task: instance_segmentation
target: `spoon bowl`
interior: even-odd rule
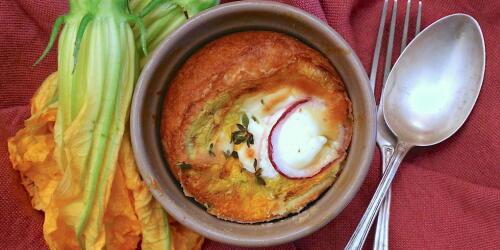
[[[402,54],[388,77],[383,99],[384,117],[388,126],[399,139],[412,145],[425,146],[436,144],[446,139],[455,133],[465,121],[473,108],[481,88],[485,62],[485,50],[483,38],[479,24],[472,17],[462,14],[455,14],[439,20],[413,40]]]

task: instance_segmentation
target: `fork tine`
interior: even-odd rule
[[[411,4],[411,0],[408,0],[407,2],[405,15],[403,32],[401,44],[400,53],[402,53],[405,48],[407,43],[408,33],[409,20]]]
[[[419,1],[418,6],[418,10],[416,24],[416,28],[415,37],[420,31],[421,24],[422,8],[422,1]]]
[[[392,13],[390,28],[390,32],[389,34],[387,52],[386,56],[384,74],[383,79],[382,86],[384,86],[390,71],[392,64],[392,55],[394,39],[395,28],[396,24],[397,10],[397,0],[394,0],[394,3]]]
[[[383,35],[384,32],[385,22],[387,12],[388,0],[385,0],[384,3],[381,16],[380,18],[380,22],[378,32],[375,49],[371,68],[370,77],[370,85],[372,89],[373,92],[375,88],[375,87],[377,72],[380,53]]]

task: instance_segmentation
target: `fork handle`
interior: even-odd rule
[[[378,211],[382,203],[382,201],[390,187],[392,181],[397,171],[402,160],[408,151],[411,149],[412,145],[402,142],[398,142],[393,156],[390,160],[388,166],[374,195],[355,231],[345,248],[345,249],[350,250],[354,250],[361,249],[364,243]]]
[[[377,223],[376,227],[374,244],[373,249],[376,250],[388,250],[388,243],[389,223],[390,213],[391,193],[391,189],[389,188],[380,208],[377,218]],[[394,147],[391,145],[385,145],[381,147],[382,154],[382,174],[386,171],[388,163],[390,158],[394,153]]]

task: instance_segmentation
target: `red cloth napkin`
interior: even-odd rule
[[[460,12],[470,14],[479,21],[485,38],[487,55],[486,72],[481,93],[472,114],[462,128],[451,138],[436,146],[411,150],[393,183],[393,194],[390,227],[390,248],[398,249],[498,249],[500,240],[500,112],[498,100],[500,96],[500,1],[482,0],[423,0],[423,25],[425,26],[446,15]],[[55,18],[66,11],[66,1],[48,0],[0,0],[0,7],[0,187],[0,249],[46,249],[42,233],[43,214],[31,208],[28,195],[22,187],[18,173],[13,170],[8,159],[6,140],[23,126],[23,120],[29,116],[28,104],[33,93],[48,74],[56,70],[56,54],[54,49],[38,67],[31,66],[46,45]],[[311,12],[330,25],[346,39],[357,53],[366,69],[370,67],[383,1],[286,0],[282,1]],[[358,194],[339,216],[326,226],[315,233],[295,242],[276,247],[271,249],[343,249],[367,206],[380,179],[380,156],[376,151],[370,172]],[[207,240],[204,249],[241,249]],[[402,20],[405,4],[399,3],[399,20]],[[365,247],[371,248],[374,237],[370,234]],[[402,28],[398,25],[399,35]]]

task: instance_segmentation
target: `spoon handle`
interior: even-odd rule
[[[376,250],[389,250],[388,241],[389,221],[390,215],[391,193],[391,189],[389,188],[386,194],[385,199],[383,199],[382,203],[379,209],[376,227],[374,244],[373,249]],[[381,147],[382,154],[382,174],[386,171],[389,161],[392,156],[394,152],[394,145],[385,145]]]
[[[369,205],[350,240],[345,248],[345,249],[350,250],[361,249],[365,241],[370,229],[372,224],[385,196],[398,169],[400,164],[407,152],[411,149],[412,145],[403,142],[399,142],[396,146],[395,151],[393,156],[390,160],[386,170],[376,191]]]

